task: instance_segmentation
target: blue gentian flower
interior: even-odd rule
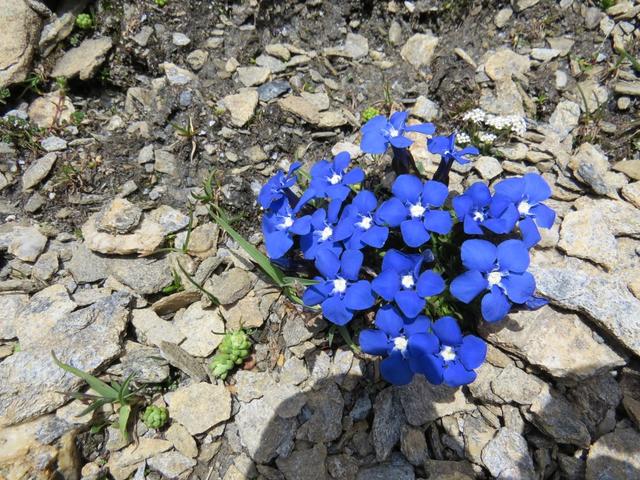
[[[293,235],[305,235],[309,233],[311,229],[311,215],[306,215],[296,219],[288,200],[280,204],[280,208],[276,211],[272,210],[268,210],[263,216],[262,225],[266,248],[268,256],[272,259],[279,259],[285,255],[293,245]]]
[[[429,136],[435,132],[435,128],[433,124],[428,123],[406,126],[407,112],[394,112],[388,121],[384,115],[379,115],[371,119],[361,128],[362,136],[360,147],[363,152],[374,154],[381,154],[385,152],[390,144],[393,148],[407,148],[414,142],[403,135],[406,132],[418,132]]]
[[[351,204],[346,206],[336,227],[334,234],[334,238],[338,241],[344,241],[347,248],[352,249],[360,249],[366,246],[377,248],[382,248],[388,238],[389,228],[378,225],[374,215],[374,211],[377,206],[377,201],[373,193],[367,190],[361,190],[354,198]]]
[[[438,295],[446,288],[442,277],[432,270],[420,271],[425,257],[418,254],[405,254],[392,248],[385,255],[382,262],[382,271],[372,282],[372,289],[380,296],[387,301],[394,301],[405,315],[410,318],[416,317],[424,310],[426,303],[426,297]]]
[[[334,231],[337,219],[327,214],[325,210],[321,208],[315,211],[311,216],[311,227],[310,232],[300,237],[300,247],[303,253],[304,259],[315,259],[319,250],[328,249],[333,251],[336,255],[340,255],[342,249],[334,237]]]
[[[550,208],[542,203],[551,196],[551,189],[544,179],[538,173],[529,173],[519,178],[511,178],[500,181],[495,186],[495,192],[507,198],[514,204],[514,208],[507,209],[501,217],[510,222],[519,226],[525,245],[530,248],[538,243],[541,238],[538,227],[551,228],[555,220],[555,212]]]
[[[383,378],[394,385],[404,385],[410,383],[414,374],[424,369],[419,362],[428,354],[438,348],[439,342],[435,335],[429,332],[430,320],[422,315],[410,321],[389,304],[378,309],[375,322],[378,329],[367,329],[360,332],[359,341],[362,351],[369,354],[385,356],[380,365],[380,371]]]
[[[449,232],[452,226],[452,219],[448,212],[437,209],[443,205],[448,195],[448,190],[445,184],[435,181],[429,181],[423,182],[413,175],[406,174],[398,176],[392,187],[392,192],[394,196],[381,205],[377,213],[377,218],[380,223],[393,227],[400,226],[403,239],[406,244],[411,247],[419,247],[428,241],[430,237],[430,232],[445,234]]]
[[[456,134],[454,133],[449,136],[436,136],[428,139],[427,146],[430,153],[440,155],[447,164],[451,164],[455,161],[461,164],[469,163],[470,160],[465,157],[465,155],[479,155],[479,150],[473,146],[468,146],[460,150],[456,150],[455,143]]]
[[[512,206],[511,200],[499,194],[492,197],[488,187],[483,182],[476,182],[467,189],[463,194],[456,197],[452,201],[454,209],[458,218],[463,224],[464,233],[471,235],[479,235],[483,233],[482,226],[497,234],[505,234],[510,232],[513,227],[512,223],[505,218],[501,218],[507,209]]]
[[[418,372],[424,374],[431,384],[437,385],[444,383],[451,387],[456,387],[473,382],[477,376],[474,370],[482,364],[486,357],[487,347],[484,341],[473,335],[463,336],[459,326],[455,319],[447,316],[439,319],[432,324],[431,329],[439,341],[434,346],[430,344],[431,348],[426,354],[415,362]]]
[[[511,303],[524,304],[532,299],[535,288],[535,279],[527,270],[530,260],[528,250],[525,244],[519,240],[507,240],[496,246],[488,241],[472,239],[464,242],[461,247],[461,255],[462,263],[468,270],[451,281],[450,290],[452,295],[464,303],[468,303],[483,291],[489,291],[483,297],[481,303],[481,310],[483,318],[488,322],[495,322],[505,317],[511,308]]]
[[[323,314],[331,322],[338,325],[344,325],[350,321],[356,311],[370,308],[375,302],[370,283],[365,280],[357,280],[363,261],[363,255],[361,251],[355,250],[345,250],[340,257],[328,249],[323,249],[317,252],[315,264],[322,277],[315,277],[319,283],[309,286],[303,294],[303,303],[308,306],[321,305]]]
[[[297,176],[292,174],[301,167],[301,162],[294,162],[290,167],[286,175],[283,171],[278,171],[262,188],[258,196],[259,204],[265,209],[270,209],[275,203],[276,210],[284,198],[288,198],[291,200],[296,200],[290,189],[297,181]]]

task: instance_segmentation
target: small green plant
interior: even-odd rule
[[[76,19],[75,23],[78,28],[82,30],[88,30],[92,28],[93,28],[94,24],[93,19],[91,15],[87,13],[80,13],[76,18]]]
[[[235,366],[243,363],[250,353],[251,345],[251,340],[244,330],[240,330],[233,332],[226,332],[216,354],[213,358],[210,364],[210,368],[214,377],[224,380],[228,374]]]
[[[150,405],[146,407],[146,408],[142,416],[142,420],[144,424],[148,427],[156,430],[162,428],[166,423],[168,421],[169,415],[167,408],[162,407],[154,405]]]
[[[128,431],[128,425],[133,406],[141,400],[137,394],[140,389],[135,390],[131,390],[130,387],[133,380],[133,374],[128,376],[123,383],[112,381],[110,385],[88,373],[60,361],[52,351],[51,353],[55,364],[64,370],[86,381],[90,388],[98,394],[94,395],[78,392],[68,392],[67,395],[79,400],[91,402],[87,408],[77,415],[79,417],[83,416],[107,404],[113,404],[115,410],[117,404],[118,420],[118,428],[124,440],[128,442],[129,438]]]
[[[16,117],[11,116],[6,118],[0,118],[0,141],[12,144],[19,149],[26,149],[36,153],[42,150],[39,141],[43,135],[43,130],[31,124],[26,120]]]
[[[162,289],[163,293],[168,295],[184,290],[181,279],[180,275],[174,270],[172,274],[173,278],[172,283]]]
[[[0,104],[6,104],[7,99],[9,99],[11,95],[11,93],[8,88],[4,87],[6,88],[0,88]]]
[[[168,0],[154,0],[156,5],[161,8],[166,6],[168,2]]]
[[[71,121],[75,126],[79,126],[82,122],[85,119],[86,115],[84,112],[80,111],[76,111],[70,114]]]
[[[363,122],[367,122],[374,117],[378,115],[380,115],[380,111],[377,108],[373,107],[369,107],[362,111],[361,118]]]
[[[600,3],[600,5],[603,10],[606,10],[610,8],[616,4],[617,3],[616,0],[601,0]]]

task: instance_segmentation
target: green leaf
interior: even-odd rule
[[[319,282],[318,280],[302,278],[298,277],[290,277],[286,276],[285,280],[289,286],[294,286],[292,285],[298,284],[302,286],[306,286],[318,284]]]
[[[128,442],[128,436],[127,427],[129,418],[131,411],[131,405],[121,405],[119,409],[119,419],[118,423],[120,432],[125,442]]]
[[[283,272],[270,261],[268,257],[261,252],[254,246],[242,237],[227,221],[223,216],[212,212],[212,216],[215,222],[219,224],[251,257],[258,266],[281,288],[287,287],[287,281]]]
[[[118,392],[113,388],[104,382],[93,376],[83,371],[62,362],[57,358],[53,351],[51,351],[54,363],[64,370],[86,381],[91,388],[103,397],[112,401],[116,400],[118,397]]]
[[[207,291],[204,287],[195,281],[191,276],[184,268],[179,261],[175,260],[178,266],[181,271],[185,276],[190,283],[196,287],[199,291],[207,296],[214,306],[219,306],[220,304],[219,300],[211,293]]]
[[[91,412],[92,412],[108,403],[110,403],[111,402],[107,399],[102,398],[94,401],[86,408],[78,414],[77,413],[76,417],[81,417]]]

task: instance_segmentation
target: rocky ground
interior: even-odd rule
[[[343,1],[232,2],[169,0],[163,9],[153,0],[48,1],[4,0],[0,16],[0,319],[0,478],[341,480],[412,479],[640,479],[640,5],[639,1],[515,0],[509,1]],[[263,181],[296,158],[309,163],[347,149],[372,176],[388,184],[388,157],[378,162],[358,149],[362,111],[370,107],[409,109],[414,119],[484,139],[481,157],[452,175],[451,190],[459,192],[469,183],[538,170],[553,187],[552,207],[559,213],[555,226],[535,249],[532,262],[539,289],[552,303],[539,311],[515,313],[500,325],[480,329],[490,349],[475,383],[457,390],[431,386],[419,378],[407,387],[390,387],[379,379],[375,359],[353,353],[337,336],[329,343],[327,322],[295,307],[255,269],[245,253],[209,220],[205,207],[191,200],[212,173],[213,194],[252,243],[261,244],[255,197]],[[85,406],[62,393],[84,388],[83,382],[52,364],[52,350],[64,361],[103,378],[121,380],[134,372],[136,385],[146,387],[147,402],[169,407],[170,423],[156,431],[136,420],[128,446],[110,421],[116,418],[107,405],[93,415],[77,416]],[[210,378],[206,366],[227,329],[248,328],[255,343],[251,359],[223,383]],[[434,159],[415,149],[418,166],[426,173],[435,171]],[[93,15],[93,26],[83,31],[73,24],[81,11]],[[500,129],[480,113],[466,114],[475,108],[504,118]],[[188,276],[217,296],[218,308],[189,281]]]

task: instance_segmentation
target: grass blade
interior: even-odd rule
[[[51,353],[55,364],[64,370],[86,381],[89,386],[100,395],[108,399],[113,400],[118,399],[118,392],[113,388],[104,382],[93,376],[83,371],[62,362],[57,358],[53,351]]]
[[[129,418],[131,411],[131,405],[121,405],[119,409],[119,418],[118,423],[120,432],[125,442],[128,442],[128,436],[127,427]]]
[[[110,403],[109,400],[103,398],[93,402],[86,408],[78,414],[77,413],[76,417],[81,417],[87,414],[92,412],[108,403]]]
[[[177,264],[182,273],[183,273],[189,282],[199,290],[199,291],[207,296],[214,306],[219,306],[220,304],[219,300],[212,294],[205,289],[202,285],[198,284],[184,268],[179,261],[176,261]]]

